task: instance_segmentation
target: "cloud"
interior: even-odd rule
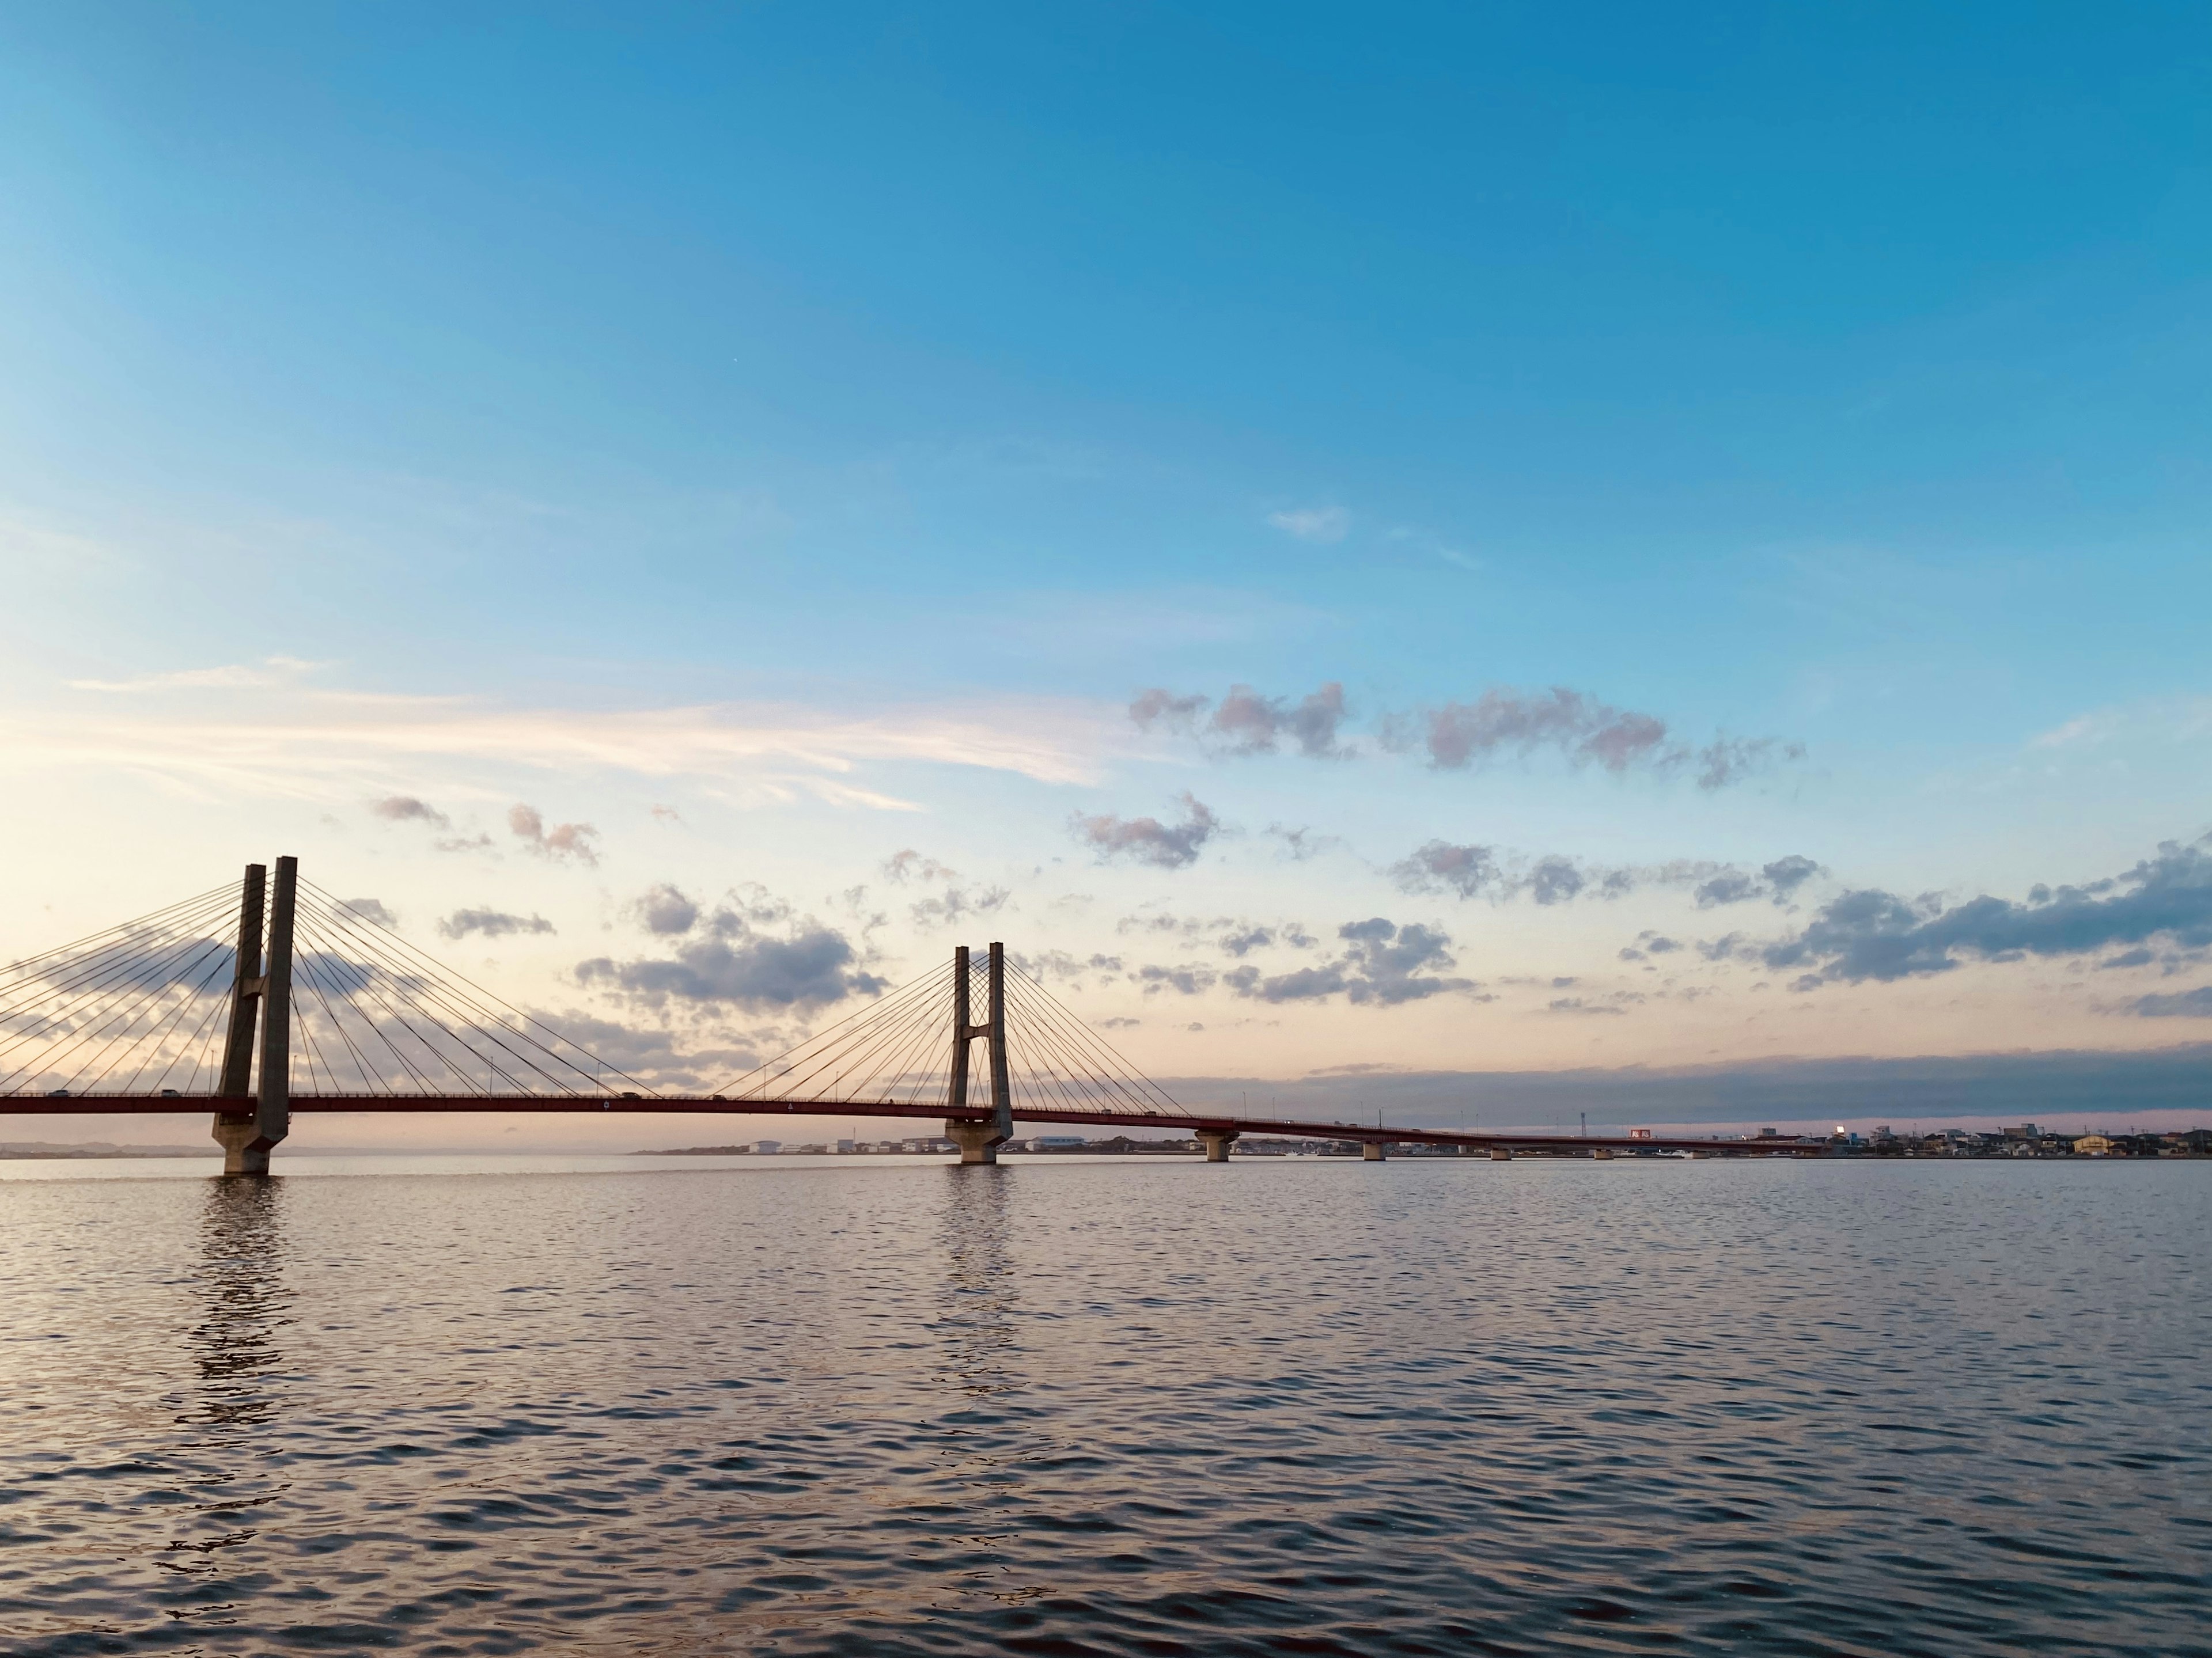
[[[589,823],[573,823],[558,824],[548,829],[540,812],[534,807],[519,803],[509,811],[508,823],[511,831],[538,855],[556,861],[569,860],[594,867],[599,859],[592,843],[599,833]]]
[[[2189,992],[2172,994],[2148,994],[2136,999],[2127,1005],[2127,1011],[2139,1017],[2194,1017],[2212,1018],[2212,984]]]
[[[1350,513],[1339,506],[1329,505],[1280,510],[1267,515],[1267,524],[1304,541],[1328,545],[1342,540],[1351,526]]]
[[[1411,893],[1451,892],[1464,899],[1503,887],[1504,878],[1494,847],[1472,844],[1455,844],[1433,839],[1391,867],[1389,873],[1401,890]]]
[[[1346,751],[1338,744],[1338,732],[1346,715],[1346,699],[1341,683],[1329,681],[1291,707],[1285,699],[1263,697],[1248,685],[1234,685],[1208,721],[1208,728],[1223,739],[1230,753],[1245,755],[1274,752],[1280,739],[1288,738],[1308,757],[1339,758]]]
[[[910,919],[919,926],[933,927],[944,926],[998,912],[1010,902],[1011,893],[1002,886],[968,889],[948,885],[939,897],[920,900],[909,908]]]
[[[270,684],[235,691],[179,687],[123,713],[0,717],[0,765],[9,772],[87,768],[139,770],[218,793],[345,799],[407,787],[441,762],[478,787],[486,767],[530,768],[562,777],[699,778],[762,803],[782,804],[811,797],[840,807],[911,812],[919,805],[860,786],[854,774],[871,762],[908,762],[1008,771],[1049,783],[1096,785],[1103,757],[1123,744],[1120,710],[1097,702],[1039,696],[877,708],[862,714],[775,703],[734,703],[624,709],[519,708],[463,697],[384,694]]]
[[[1472,702],[1452,701],[1413,714],[1386,713],[1376,724],[1382,747],[1394,751],[1423,750],[1438,770],[1462,770],[1507,752],[1527,756],[1540,750],[1557,750],[1577,766],[1594,763],[1618,775],[1637,768],[1663,776],[1692,772],[1698,786],[1708,791],[1730,786],[1805,754],[1803,745],[1770,737],[1739,738],[1719,734],[1701,749],[1672,736],[1666,722],[1656,715],[1621,708],[1569,687],[1535,693],[1493,687]],[[1330,680],[1298,701],[1264,695],[1248,684],[1235,684],[1217,706],[1209,696],[1153,688],[1140,692],[1128,706],[1129,717],[1143,731],[1162,728],[1188,733],[1218,756],[1247,756],[1276,752],[1288,744],[1310,758],[1348,759],[1359,750],[1342,738],[1349,712],[1341,683]]]
[[[859,995],[879,995],[887,983],[860,968],[859,952],[846,935],[809,917],[796,917],[787,906],[756,889],[732,894],[710,914],[696,915],[671,957],[618,963],[605,957],[578,963],[575,978],[587,987],[605,987],[649,1007],[678,1005],[731,1005],[754,1011],[814,1008]]]
[[[1316,834],[1308,827],[1290,828],[1278,823],[1269,825],[1263,834],[1283,843],[1281,857],[1290,862],[1305,862],[1326,852],[1343,847],[1346,843],[1340,837]]]
[[[1399,926],[1381,916],[1343,925],[1337,932],[1345,946],[1343,954],[1330,963],[1271,976],[1248,964],[1224,974],[1223,980],[1238,996],[1274,1003],[1319,1000],[1340,993],[1355,1005],[1395,1005],[1448,992],[1474,992],[1480,987],[1472,980],[1442,976],[1442,971],[1455,965],[1448,934],[1415,924]]]
[[[1607,900],[1619,899],[1644,887],[1691,887],[1700,908],[1766,897],[1780,905],[1808,879],[1826,871],[1812,859],[1793,854],[1769,864],[1756,876],[1711,861],[1679,860],[1656,865],[1586,865],[1555,853],[1528,859],[1492,846],[1431,840],[1390,866],[1388,872],[1400,890],[1413,894],[1449,894],[1465,900],[1484,896],[1500,902],[1526,894],[1540,905],[1567,904],[1586,893]]]
[[[665,1027],[635,1026],[576,1010],[542,1012],[534,1016],[597,1058],[654,1088],[672,1091],[701,1093],[759,1065],[764,1056],[757,1042],[710,1029],[708,1035],[720,1044],[690,1048],[682,1046],[677,1032]],[[786,1044],[778,1040],[769,1052]]]
[[[374,896],[339,900],[340,908],[379,926],[390,930],[397,930],[398,924],[397,914]]]
[[[1698,908],[1709,908],[1743,902],[1756,895],[1756,884],[1753,878],[1740,871],[1729,869],[1698,884],[1693,895]]]
[[[1852,1057],[1744,1060],[1687,1068],[1635,1064],[1623,1067],[1478,1072],[1376,1067],[1361,1096],[1394,1123],[1449,1128],[1464,1124],[1471,1102],[1484,1125],[1531,1126],[1559,1122],[1586,1108],[1594,1131],[1604,1124],[1834,1122],[1872,1117],[1899,1122],[1972,1115],[1990,1121],[2065,1121],[2160,1112],[2202,1112],[2212,1064],[2212,1041],[2130,1052],[2050,1050],[1888,1058]],[[1342,1082],[1328,1072],[1316,1072],[1310,1079],[1160,1075],[1156,1080],[1193,1109],[1233,1109],[1242,1090],[1264,1090],[1279,1098],[1276,1115],[1320,1121],[1341,1115]]]
[[[1080,981],[1088,975],[1109,981],[1122,971],[1122,958],[1095,952],[1085,960],[1064,950],[1052,950],[1029,955],[1010,950],[1009,959],[1018,969],[1041,984],[1048,975],[1077,981],[1076,988],[1082,988]]]
[[[1638,768],[1665,774],[1695,766],[1698,786],[1711,791],[1740,782],[1783,759],[1802,758],[1803,745],[1770,738],[1739,739],[1721,736],[1701,750],[1670,739],[1668,724],[1657,716],[1621,708],[1571,688],[1554,687],[1542,693],[1492,689],[1472,703],[1449,702],[1409,718],[1401,716],[1385,721],[1385,742],[1392,747],[1424,749],[1434,768],[1456,771],[1510,751],[1525,757],[1540,750],[1555,750],[1577,766],[1593,763],[1617,775]]]
[[[1353,751],[1339,742],[1339,733],[1348,714],[1342,683],[1328,681],[1293,704],[1288,698],[1264,696],[1249,685],[1236,683],[1217,707],[1204,695],[1177,695],[1158,687],[1141,692],[1129,705],[1129,717],[1143,731],[1162,726],[1197,734],[1215,753],[1242,756],[1275,752],[1286,741],[1308,758],[1345,758]],[[1210,707],[1214,711],[1201,725],[1199,718]]]
[[[71,689],[114,694],[155,690],[258,689],[288,685],[321,665],[287,656],[271,656],[258,665],[237,665],[156,673],[121,681],[76,680],[67,682]]]
[[[1741,739],[1721,737],[1694,753],[1698,786],[1712,792],[1735,784],[1769,770],[1778,761],[1796,761],[1806,757],[1804,744],[1771,737]]]
[[[377,817],[393,823],[422,822],[440,829],[449,828],[450,821],[445,814],[434,809],[418,798],[402,795],[393,795],[372,802],[368,809]]]
[[[1796,987],[1808,989],[1824,983],[1893,981],[1950,971],[1972,957],[1987,959],[2075,955],[2164,936],[2189,949],[2212,945],[2212,835],[2191,843],[2162,842],[2156,854],[2122,874],[2077,886],[2034,887],[2025,903],[1985,896],[1951,907],[1931,895],[1911,899],[1878,889],[1848,891],[1825,906],[1798,937],[1769,946],[1761,953],[1768,967],[1806,969]]]
[[[1151,817],[1127,819],[1110,815],[1074,816],[1070,824],[1078,839],[1091,847],[1102,862],[1120,857],[1163,869],[1180,869],[1194,863],[1206,844],[1221,830],[1219,820],[1212,811],[1187,792],[1181,796],[1185,818],[1180,824],[1166,825]]]
[[[1210,704],[1211,699],[1201,695],[1178,696],[1159,687],[1141,691],[1129,704],[1128,715],[1140,729],[1150,731],[1158,724],[1173,728],[1187,727]]]
[[[626,913],[647,932],[659,936],[674,936],[688,932],[697,921],[701,913],[700,904],[671,883],[659,883],[626,907]]]
[[[1198,995],[1211,988],[1218,976],[1212,969],[1198,966],[1152,964],[1140,967],[1129,976],[1141,985],[1146,996],[1170,990],[1184,995]]]
[[[1459,770],[1500,751],[1513,750],[1526,755],[1540,747],[1557,747],[1580,763],[1593,761],[1615,773],[1661,753],[1668,733],[1665,722],[1653,716],[1618,708],[1565,687],[1529,695],[1493,688],[1473,703],[1449,702],[1421,716],[1421,740],[1434,766]]]
[[[894,884],[904,884],[911,879],[928,883],[955,878],[957,872],[908,847],[896,853],[883,864],[880,872]]]
[[[1570,859],[1550,855],[1538,860],[1529,873],[1526,885],[1534,902],[1541,906],[1571,902],[1583,888],[1588,879]]]
[[[1773,894],[1777,902],[1784,902],[1794,895],[1797,888],[1814,877],[1826,873],[1824,867],[1811,859],[1800,855],[1789,855],[1764,865],[1761,873]]]
[[[458,940],[475,934],[487,938],[556,933],[554,924],[537,914],[524,917],[485,908],[459,910],[438,922],[437,930],[445,938]]]

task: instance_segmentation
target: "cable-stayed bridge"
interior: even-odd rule
[[[210,1111],[228,1174],[264,1173],[295,1112],[634,1112],[939,1120],[966,1163],[990,1163],[1018,1121],[1169,1131],[1200,1143],[1214,1163],[1245,1133],[1358,1142],[1375,1161],[1394,1143],[1510,1155],[1514,1151],[1650,1151],[1771,1155],[1784,1148],[1751,1141],[1495,1133],[1223,1115],[1186,1109],[991,945],[980,959],[962,946],[950,963],[895,989],[783,1054],[704,1095],[659,1091],[414,948],[376,918],[300,878],[295,858],[248,866],[243,878],[0,969],[0,1114]]]

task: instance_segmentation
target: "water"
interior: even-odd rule
[[[302,1158],[266,1185],[136,1166],[4,1165],[0,1181],[0,1649],[12,1654],[1437,1653],[2171,1654],[2212,1652],[2211,1168],[2203,1165],[1054,1162],[973,1170],[897,1160],[703,1165],[355,1163]]]

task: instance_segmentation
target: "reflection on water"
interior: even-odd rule
[[[275,1395],[267,1378],[282,1365],[277,1332],[290,1321],[283,1225],[283,1181],[273,1177],[218,1178],[207,1181],[199,1229],[200,1266],[198,1284],[204,1312],[187,1334],[187,1344],[201,1380],[192,1409],[179,1420],[234,1431],[264,1424],[273,1417]]]
[[[939,1170],[941,1204],[937,1230],[946,1274],[939,1310],[931,1327],[945,1345],[947,1374],[955,1387],[979,1406],[1016,1386],[1011,1366],[1018,1343],[1014,1314],[1018,1303],[1019,1270],[1011,1254],[1008,1236],[1008,1193],[1014,1170],[999,1166],[954,1164]]]
[[[288,1484],[275,1467],[278,1448],[268,1436],[280,1412],[275,1377],[283,1363],[278,1333],[291,1320],[285,1272],[283,1180],[276,1177],[219,1177],[205,1181],[199,1230],[199,1263],[194,1283],[200,1315],[185,1331],[185,1344],[198,1377],[187,1408],[178,1414],[177,1482],[164,1489],[176,1530],[155,1564],[186,1583],[181,1594],[167,1596],[168,1616],[182,1622],[226,1622],[239,1597],[251,1594],[264,1566],[253,1546],[262,1533],[262,1510],[280,1501]]]
[[[206,1181],[38,1180],[0,1187],[0,1651],[37,1658],[116,1652],[503,1654],[1314,1653],[2201,1654],[2212,1582],[2212,1304],[2201,1288],[2212,1209],[2207,1168],[1344,1163],[926,1167],[824,1164]]]

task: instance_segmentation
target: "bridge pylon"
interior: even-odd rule
[[[1011,1072],[1007,1054],[1003,943],[992,942],[988,950],[986,1019],[979,1024],[971,1021],[971,957],[968,945],[956,947],[953,975],[953,1036],[947,1102],[956,1111],[969,1105],[971,1042],[979,1038],[987,1040],[992,1117],[981,1122],[961,1117],[947,1118],[945,1133],[960,1147],[962,1164],[995,1164],[998,1148],[1012,1137]]]
[[[242,887],[231,1008],[218,1091],[228,1099],[252,1098],[251,1113],[214,1114],[211,1135],[225,1150],[225,1175],[267,1175],[271,1150],[289,1134],[292,959],[297,884],[297,859],[287,855],[277,859],[272,891],[264,865],[247,865]],[[258,1089],[252,1071],[258,1015],[260,1055]],[[266,908],[266,953],[264,961],[264,901]]]

